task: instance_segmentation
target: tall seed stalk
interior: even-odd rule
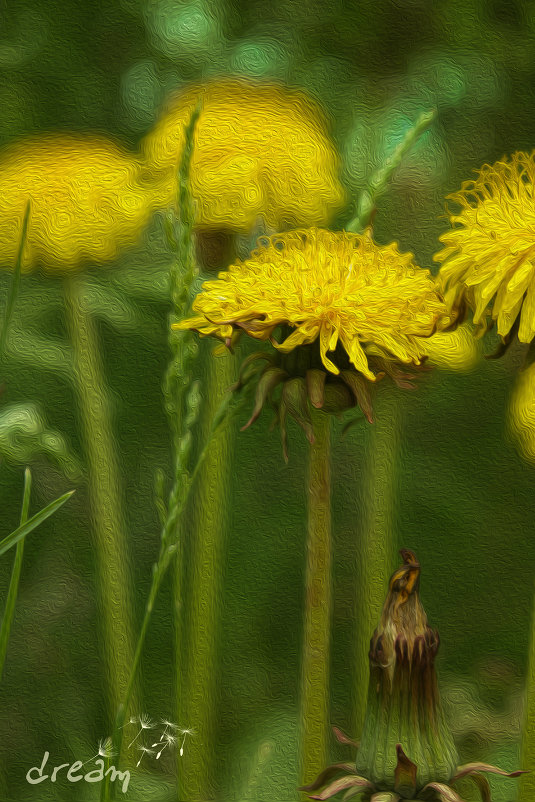
[[[356,628],[354,642],[353,710],[351,723],[354,734],[358,737],[364,722],[367,699],[368,655],[369,643],[384,597],[384,578],[390,575],[396,549],[392,521],[392,514],[395,501],[393,491],[396,481],[399,432],[399,413],[393,400],[385,405],[371,431],[367,459],[363,467],[365,502],[360,540],[356,550],[358,560],[355,605],[355,616]],[[435,119],[437,111],[423,112],[386,162],[371,178],[366,189],[362,192],[356,204],[355,215],[345,228],[349,231],[361,234],[370,227],[375,213],[378,198],[385,192],[392,175],[407,153]]]

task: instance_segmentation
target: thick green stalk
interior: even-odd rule
[[[0,630],[0,680],[2,676],[10,633],[13,620],[18,590],[23,558],[25,539],[23,536],[17,543],[15,556],[7,597],[4,613]],[[27,522],[29,509],[31,490],[31,474],[29,468],[26,468],[24,476],[24,484],[23,499],[20,520],[21,526]]]
[[[305,606],[300,698],[300,772],[302,784],[310,783],[324,767],[328,757],[329,719],[329,676],[331,609],[331,578],[332,566],[330,494],[331,490],[330,447],[330,415],[314,410],[313,419],[315,442],[310,445],[307,484],[308,512],[308,531],[306,553]]]
[[[391,394],[377,401],[375,423],[368,428],[362,480],[362,526],[357,548],[357,571],[355,616],[356,628],[354,643],[353,713],[351,725],[352,732],[358,740],[362,731],[367,701],[368,677],[368,656],[370,640],[381,612],[387,588],[387,579],[392,571],[396,552],[396,546],[393,525],[396,491],[397,465],[399,445],[400,414],[396,397]]]
[[[530,772],[521,776],[518,797],[518,802],[532,802],[535,798],[535,773],[532,769],[535,765],[535,591],[533,597],[532,621],[530,635],[526,684],[525,711],[522,731],[520,767]]]
[[[181,799],[196,800],[211,799],[214,793],[214,758],[216,751],[217,698],[219,685],[217,652],[224,557],[224,546],[231,473],[230,465],[233,440],[233,428],[227,427],[212,444],[200,473],[195,503],[190,564],[191,577],[189,598],[186,610],[188,624],[185,675],[185,692],[180,710],[180,720],[184,726],[194,728],[195,734],[186,744],[183,756],[178,757],[178,771]],[[219,357],[207,354],[207,374],[203,386],[204,394],[202,440],[206,440],[208,429],[218,407],[234,378],[235,360],[230,354]]]
[[[100,348],[93,320],[85,308],[83,298],[83,276],[78,275],[65,279],[66,317],[74,352],[77,395],[87,462],[91,516],[97,564],[98,619],[101,623],[104,647],[107,702],[110,711],[115,711],[126,691],[133,656],[132,617],[128,547],[124,514],[121,503],[120,472],[116,455],[109,403],[100,356]]]

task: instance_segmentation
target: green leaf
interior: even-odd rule
[[[76,492],[73,490],[64,494],[52,502],[39,512],[37,513],[25,523],[20,526],[0,542],[0,556],[28,535],[32,531],[52,515]]]

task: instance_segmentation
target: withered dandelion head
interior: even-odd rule
[[[112,142],[102,137],[75,135],[45,135],[40,137],[23,140],[5,148],[0,154],[0,242],[3,264],[13,264],[18,247],[26,205],[31,200],[30,218],[22,265],[25,271],[39,264],[48,272],[66,272],[78,269],[84,261],[103,262],[115,258],[121,249],[136,242],[149,219],[152,209],[152,192],[138,183],[141,166],[138,161]]]
[[[447,197],[461,208],[449,212],[452,228],[440,237],[444,247],[434,258],[442,264],[439,274],[439,285],[443,290],[450,307],[454,307],[464,300],[474,309],[474,323],[482,323],[488,308],[492,307],[492,318],[497,324],[498,334],[505,338],[517,323],[519,341],[530,342],[535,334],[535,150],[531,155],[519,152],[492,165],[484,165],[475,179],[464,183],[459,191]]]
[[[452,785],[464,777],[470,777],[480,789],[482,800],[490,800],[490,785],[482,773],[486,772],[516,778],[522,771],[509,773],[491,765],[473,762],[457,767],[457,752],[442,709],[434,661],[439,647],[439,634],[428,625],[426,614],[419,598],[420,565],[413,551],[404,548],[401,552],[403,563],[391,577],[380,621],[372,636],[369,655],[370,675],[367,710],[355,765],[340,763],[326,768],[314,782],[302,789],[311,792],[311,799],[326,800],[345,790],[344,800],[359,792],[365,802],[398,802],[402,800],[444,802],[462,802]],[[335,734],[342,743],[350,743],[348,738],[335,729]]]
[[[200,228],[249,232],[262,217],[267,226],[278,230],[289,227],[324,224],[343,206],[345,195],[338,177],[339,161],[319,108],[301,91],[286,89],[282,85],[227,78],[193,86],[170,99],[159,121],[141,145],[147,166],[160,176],[161,201],[166,205],[176,198],[176,169],[184,144],[184,129],[199,101],[202,105],[194,136],[194,146],[190,171],[191,190],[196,206],[196,225]]]

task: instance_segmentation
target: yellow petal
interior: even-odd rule
[[[327,358],[326,354],[329,349],[330,351],[330,343],[332,335],[332,325],[326,322],[323,322],[320,330],[320,353],[323,364],[329,371],[335,374],[339,374],[339,369],[332,361]]]
[[[527,343],[531,342],[535,335],[535,279],[532,278],[531,283],[527,291],[522,308],[518,337],[521,342]]]

